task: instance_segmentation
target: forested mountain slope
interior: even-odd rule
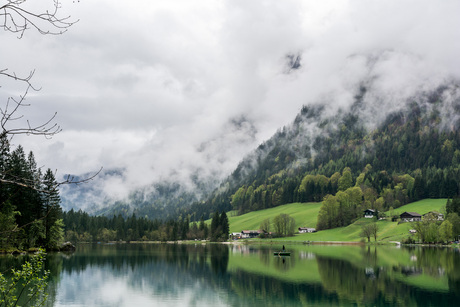
[[[408,202],[426,197],[451,197],[458,194],[460,181],[460,136],[459,132],[460,98],[458,85],[451,83],[429,92],[422,92],[417,96],[391,103],[393,111],[385,100],[376,100],[365,86],[361,86],[354,97],[353,105],[347,110],[339,108],[331,111],[330,104],[318,104],[304,106],[292,124],[282,128],[271,138],[262,144],[250,155],[243,160],[225,182],[205,201],[192,205],[191,209],[184,211],[198,219],[202,214],[206,217],[215,210],[223,211],[235,209],[242,213],[293,202],[320,201],[328,194],[334,195],[338,192],[354,186],[361,186],[364,201],[368,207],[380,206],[385,209],[402,205]],[[340,187],[340,182],[348,181],[345,187]]]
[[[353,209],[357,212],[363,207],[373,207],[381,209],[395,208],[408,202],[427,197],[451,197],[458,194],[460,181],[460,135],[458,129],[460,125],[460,91],[458,83],[451,81],[428,91],[421,89],[414,95],[387,94],[375,89],[372,81],[366,81],[357,87],[350,99],[352,103],[347,106],[330,98],[303,106],[293,122],[280,129],[240,162],[237,168],[221,183],[195,180],[193,189],[187,189],[179,183],[166,181],[130,193],[128,199],[116,203],[98,204],[100,208],[89,213],[111,216],[121,214],[126,217],[133,215],[155,219],[173,219],[190,215],[190,221],[210,218],[215,211],[237,210],[242,213],[294,202],[321,201],[328,194],[332,195],[351,187],[360,187],[361,204]],[[118,173],[109,171],[106,176],[116,177]],[[220,185],[212,192],[214,186]]]

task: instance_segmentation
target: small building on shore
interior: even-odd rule
[[[241,239],[242,237],[242,233],[240,232],[234,232],[231,234],[231,238],[234,240]]]
[[[363,213],[364,218],[372,218],[377,217],[378,213],[378,211],[373,209],[367,209],[363,211],[364,215]]]
[[[298,229],[299,233],[311,233],[316,232],[316,229],[315,228],[299,227]]]
[[[405,212],[400,215],[401,222],[410,222],[421,221],[422,217],[419,213],[413,212]]]
[[[246,238],[255,238],[259,236],[259,235],[264,233],[264,231],[262,230],[244,230],[242,231],[241,232],[241,238],[245,239]]]

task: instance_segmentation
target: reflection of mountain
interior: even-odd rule
[[[280,270],[279,267],[286,268],[280,261],[276,262],[273,258],[269,261],[264,261],[263,252],[259,252],[260,263],[253,261],[250,256],[236,262],[232,260],[232,288],[242,296],[250,295],[258,297],[289,297],[290,305],[301,302],[315,303],[315,299],[324,300],[332,304],[381,306],[385,305],[432,306],[450,306],[460,299],[458,275],[455,265],[459,264],[460,258],[457,253],[450,249],[430,249],[424,248],[413,250],[372,247],[366,248],[357,247],[351,248],[333,248],[309,247],[308,252],[300,249],[298,259],[288,264],[289,270]],[[410,276],[406,275],[408,267],[420,274]],[[318,282],[312,280],[314,269],[318,270]],[[417,254],[417,262],[410,261],[410,257]]]
[[[314,305],[338,305],[339,301],[336,294],[325,291],[321,285],[315,284],[291,283],[272,277],[258,275],[240,270],[232,273],[232,289],[241,297],[245,297],[249,305],[257,306],[261,305],[265,302],[266,306],[291,306]]]
[[[338,305],[363,305],[452,306],[460,299],[459,288],[460,275],[458,271],[460,260],[459,254],[450,249],[421,249],[359,248],[303,247],[293,248],[294,256],[285,259],[274,257],[270,248],[247,246],[232,246],[232,253],[227,245],[181,245],[173,244],[151,245],[82,245],[78,252],[66,258],[60,254],[49,255],[47,266],[52,271],[51,284],[53,288],[48,290],[57,301],[70,303],[76,299],[88,299],[84,305],[97,306],[92,301],[105,293],[106,297],[98,298],[110,306],[129,306],[137,299],[152,304],[158,299],[174,301],[188,305],[263,306]],[[447,289],[438,288],[433,282],[440,278],[449,282]],[[422,274],[406,276],[403,271],[410,266]],[[410,261],[410,255],[417,255],[417,262]],[[306,249],[310,259],[302,258]],[[80,297],[85,292],[85,298]]]
[[[434,255],[438,258],[433,258],[431,263],[422,263],[418,262],[416,265],[408,266],[402,265],[391,269],[387,267],[357,267],[349,261],[341,259],[336,259],[319,256],[317,258],[319,270],[324,288],[331,293],[336,293],[340,299],[350,302],[367,305],[377,305],[394,304],[408,306],[455,306],[460,298],[460,293],[454,288],[450,288],[449,291],[438,292],[435,285],[427,285],[427,288],[420,288],[419,285],[411,285],[411,281],[403,277],[425,274],[433,267],[440,267],[439,259],[447,256],[453,261],[459,257],[451,251],[447,254],[443,251],[438,249]],[[420,249],[420,254],[426,254],[426,250]],[[430,279],[428,276],[428,284]]]
[[[179,301],[185,296],[187,300],[187,306],[191,302],[201,302],[207,305],[227,305],[215,299],[215,293],[222,284],[228,284],[229,277],[226,273],[228,261],[228,246],[220,245],[205,246],[165,244],[152,246],[140,245],[89,245],[81,247],[78,252],[66,259],[54,254],[50,259],[60,258],[62,262],[62,276],[59,286],[59,299],[69,302],[80,301],[85,298],[78,297],[84,293],[88,298],[84,306],[101,306],[94,302],[100,300],[111,306],[130,306],[137,304],[125,302],[128,298],[144,296],[144,300],[153,304],[159,297],[165,300],[175,300]],[[112,298],[102,297],[105,290],[109,292],[118,287],[118,293],[111,293]],[[58,287],[58,283],[53,283],[54,287]]]

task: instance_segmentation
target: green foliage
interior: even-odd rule
[[[444,225],[441,231],[439,225],[442,224],[438,220],[436,215],[432,213],[428,213],[423,217],[422,221],[414,222],[412,223],[413,227],[417,232],[417,236],[422,243],[434,243],[443,242],[446,236],[451,235],[451,227],[447,224]]]
[[[457,240],[459,238],[460,234],[460,218],[458,214],[456,213],[450,213],[447,217],[447,218],[450,222],[452,225],[452,234],[453,238]]]
[[[220,219],[221,226],[222,228],[222,233],[221,238],[224,242],[225,241],[228,239],[229,235],[229,222],[226,212],[222,212]]]
[[[452,223],[448,220],[444,220],[446,221],[443,221],[438,230],[438,237],[440,242],[446,242],[453,239],[453,227]]]
[[[291,236],[294,234],[295,230],[295,219],[289,215],[283,213],[278,215],[273,219],[274,229],[275,233],[279,236]]]
[[[449,199],[446,204],[446,213],[448,214],[453,213],[458,213],[456,214],[460,215],[460,198],[458,197],[454,197],[453,199]]]
[[[368,241],[369,243],[372,235],[372,230],[371,225],[373,224],[366,224],[362,226],[360,236],[364,237],[368,239]]]
[[[219,212],[215,212],[213,217],[212,219],[210,232],[211,236],[211,241],[217,242],[218,241],[224,241],[228,240],[229,234],[229,223],[228,218],[225,212],[224,212],[219,216]]]
[[[3,205],[2,209],[0,212],[0,249],[5,249],[11,246],[11,241],[14,240],[14,233],[17,228],[16,220],[15,216],[19,213],[13,210],[13,207],[9,201],[6,201]]]
[[[43,187],[41,190],[44,214],[45,236],[44,242],[46,248],[50,250],[58,248],[63,241],[63,230],[64,226],[62,218],[62,210],[60,206],[60,198],[56,180],[52,171],[48,169],[45,174],[43,180]]]
[[[340,191],[344,191],[351,187],[352,187],[353,181],[352,177],[351,170],[350,168],[346,168],[345,170],[344,168],[342,175],[338,181],[338,190]]]
[[[60,205],[60,198],[53,172],[49,168],[44,175],[37,166],[33,152],[29,152],[27,158],[21,145],[11,152],[5,135],[2,135],[0,150],[0,231],[2,235],[0,241],[0,249],[7,249],[11,247],[24,249],[41,246],[50,249],[56,249],[62,241],[62,223],[56,223],[61,217],[62,211]]]
[[[339,203],[336,197],[331,195],[327,195],[324,199],[321,208],[319,212],[318,217],[317,229],[320,230],[333,228],[338,227],[338,222],[336,218],[338,214]]]
[[[271,229],[270,219],[268,218],[266,219],[264,219],[260,225],[260,228],[258,229],[264,230],[264,231],[269,233]]]
[[[18,303],[23,302],[25,306],[42,306],[46,300],[48,295],[45,291],[47,286],[47,282],[49,271],[44,270],[44,261],[45,257],[44,250],[40,250],[37,254],[33,255],[30,261],[26,261],[19,270],[12,269],[10,279],[1,273],[0,274],[0,307],[4,307],[19,306]]]

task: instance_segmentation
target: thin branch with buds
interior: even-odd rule
[[[42,13],[34,13],[23,8],[24,3],[28,0],[7,0],[5,5],[0,6],[0,17],[1,21],[0,26],[6,31],[19,34],[18,38],[22,38],[26,30],[33,28],[37,30],[41,34],[60,35],[67,31],[68,28],[78,21],[70,21],[70,16],[58,17],[58,13],[61,8],[61,2],[58,0],[53,0],[53,8]]]
[[[23,187],[32,189],[36,191],[45,193],[49,193],[49,191],[45,191],[35,186],[35,181],[22,178],[11,178],[9,179],[3,178],[7,176],[0,176],[0,183],[12,184]],[[103,169],[102,166],[98,171],[89,177],[79,180],[75,180],[75,176],[69,175],[66,176],[65,180],[59,182],[54,186],[54,190],[57,190],[59,186],[68,184],[79,185],[85,183],[87,183],[92,180],[100,174]],[[12,177],[11,175],[8,176]]]
[[[72,21],[70,16],[59,17],[62,8],[60,0],[52,0],[52,8],[38,12],[34,10],[25,8],[27,0],[0,0],[4,4],[0,4],[0,27],[9,32],[19,34],[18,38],[22,38],[26,30],[35,29],[41,34],[46,35],[59,35],[64,33],[72,26],[79,20]],[[31,106],[25,102],[30,91],[40,91],[41,89],[34,86],[31,81],[35,72],[33,69],[26,77],[19,77],[15,73],[11,73],[6,69],[0,69],[0,76],[20,82],[25,85],[25,91],[18,97],[8,97],[4,107],[0,107],[0,137],[8,136],[10,139],[17,135],[40,135],[46,138],[51,138],[62,130],[58,124],[53,123],[58,113],[55,113],[47,120],[40,124],[32,125],[28,119],[21,127],[10,127],[13,123],[25,118],[21,112],[22,108]],[[0,174],[0,183],[8,183],[37,190],[33,182],[28,182],[23,178],[14,178],[8,177],[7,172]],[[82,180],[75,180],[75,178],[69,175],[64,181],[57,183],[56,190],[60,185],[69,184],[79,184],[87,182],[96,177],[102,170],[102,168],[91,176]]]
[[[33,135],[41,135],[50,138],[62,130],[58,124],[52,122],[58,113],[55,113],[47,120],[43,124],[33,125],[27,120],[27,125],[24,127],[8,128],[7,125],[12,122],[22,119],[23,115],[19,113],[20,108],[30,106],[30,105],[25,102],[30,90],[39,91],[40,89],[33,86],[30,79],[34,76],[34,71],[31,71],[29,75],[25,78],[17,77],[16,74],[9,74],[6,69],[4,69],[0,71],[0,76],[14,79],[16,81],[23,82],[27,85],[24,93],[17,98],[12,97],[8,97],[5,107],[0,109],[0,129],[1,127],[0,135],[8,135],[12,136],[20,134]]]

